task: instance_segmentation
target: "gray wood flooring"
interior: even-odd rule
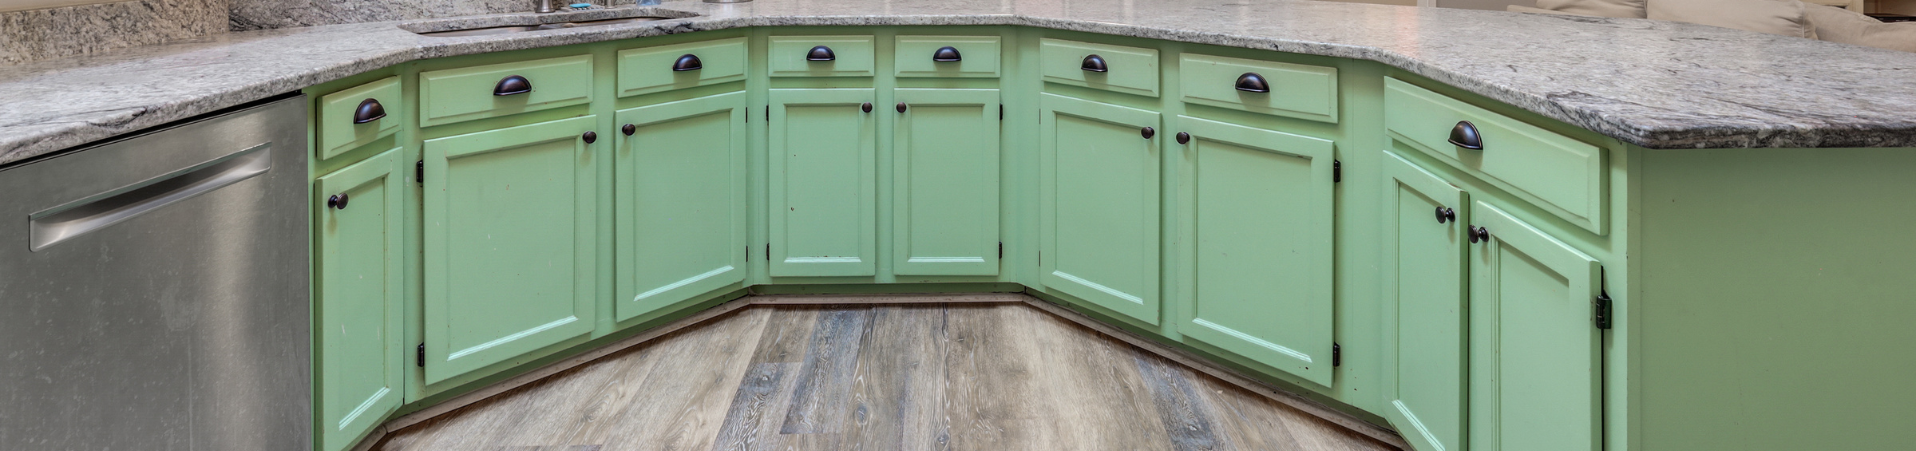
[[[916,305],[761,306],[744,309],[525,386],[394,433],[372,449],[388,451],[837,450],[1395,450],[1390,446],[1022,304],[922,304]]]

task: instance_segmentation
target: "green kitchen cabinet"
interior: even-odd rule
[[[1386,403],[1384,416],[1399,429],[1400,435],[1418,451],[1452,451],[1463,450],[1467,410],[1468,286],[1465,269],[1467,194],[1461,189],[1390,152],[1383,152],[1383,219],[1381,275],[1387,347],[1394,350],[1383,357],[1393,363],[1384,366],[1395,370],[1384,373]]]
[[[876,272],[876,112],[873,88],[852,89],[774,89],[770,91],[769,132],[769,275],[775,277],[810,276],[874,276]]]
[[[1189,214],[1195,215],[1195,261],[1195,294],[1181,299],[1179,331],[1186,336],[1324,386],[1331,385],[1333,373],[1333,287],[1334,145],[1328,140],[1183,116],[1178,116],[1174,128],[1183,160],[1188,162]]]
[[[595,133],[596,116],[586,116],[428,140],[423,144],[424,327],[425,383],[435,383],[590,333],[595,325],[596,165],[591,143],[608,137]]]
[[[1159,113],[1151,111],[1045,93],[1040,97],[1040,265],[1041,283],[1048,288],[1153,326],[1160,322],[1160,186]]]
[[[893,135],[893,272],[902,275],[991,276],[999,273],[999,158],[1000,146],[999,91],[995,89],[898,89],[893,92],[899,104]]]
[[[715,291],[740,287],[745,279],[747,156],[746,128],[747,100],[745,92],[734,92],[621,110],[615,116],[620,128],[615,155],[617,319],[624,322]]]
[[[350,447],[401,406],[406,346],[403,341],[403,255],[402,236],[405,172],[399,149],[392,149],[318,178],[314,186],[314,225],[316,253],[315,351],[318,384],[316,388],[318,441],[321,451],[339,451]]]

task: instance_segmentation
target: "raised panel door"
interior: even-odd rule
[[[897,89],[896,99],[906,106],[895,125],[892,152],[894,170],[893,269],[897,275],[959,275],[986,276],[999,274],[999,91],[994,89]]]
[[[1481,200],[1473,203],[1470,221],[1490,236],[1469,251],[1470,291],[1470,447],[1475,451],[1536,450],[1593,451],[1602,448],[1601,330],[1593,325],[1593,301],[1600,292],[1600,264],[1591,258]]]
[[[1464,428],[1468,417],[1467,402],[1468,297],[1465,264],[1467,193],[1391,152],[1385,151],[1382,159],[1384,187],[1381,275],[1386,343],[1384,385],[1387,402],[1385,416],[1415,449],[1426,451],[1455,451],[1464,449]]]
[[[316,179],[314,196],[317,284],[315,288],[315,341],[319,382],[315,392],[318,408],[319,445],[322,451],[339,451],[350,447],[401,405],[404,368],[403,317],[402,212],[404,175],[398,149],[393,149]]]
[[[1159,116],[1156,112],[1049,94],[1041,94],[1041,281],[1043,286],[1154,326],[1160,321],[1160,185]]]
[[[776,277],[801,276],[872,276],[876,274],[876,165],[875,106],[865,109],[873,100],[873,89],[773,89],[770,95],[769,181],[770,257],[769,275]]]
[[[618,303],[616,309],[618,320],[627,321],[713,291],[740,287],[745,277],[746,215],[746,93],[734,92],[618,111],[616,123],[631,127],[632,134],[619,133],[615,158]]]

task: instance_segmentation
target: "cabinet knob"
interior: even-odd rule
[[[362,124],[369,123],[384,118],[386,115],[382,105],[375,99],[369,98],[363,100],[356,109],[353,118],[353,124]]]
[[[1484,148],[1481,136],[1478,130],[1473,124],[1468,121],[1460,121],[1453,127],[1448,140],[1453,145],[1467,149],[1474,150],[1481,150]]]
[[[1140,132],[1142,137],[1146,139],[1150,139],[1154,137],[1156,133],[1155,128],[1146,126],[1142,128]]]
[[[807,61],[835,61],[835,55],[828,46],[818,45],[809,50],[806,57]]]
[[[1081,65],[1082,70],[1090,72],[1100,72],[1098,73],[1108,72],[1108,67],[1104,59],[1100,56],[1092,53],[1084,58]]]
[[[904,102],[899,102],[896,106],[897,112],[902,113],[907,112],[907,104]]]
[[[961,61],[961,55],[958,50],[951,46],[945,46],[935,50],[933,57],[933,62],[957,62]]]
[[[595,132],[591,131],[587,131],[582,134],[581,138],[585,143],[590,144],[596,142],[597,136]]]
[[[683,71],[694,71],[702,69],[702,62],[696,55],[690,54],[685,54],[678,58],[672,66],[671,70],[676,72]]]
[[[1191,135],[1186,132],[1180,132],[1175,135],[1176,142],[1179,144],[1188,144],[1191,139]]]
[[[873,104],[869,102],[861,104],[861,111],[868,113],[873,110]]]
[[[1435,214],[1437,221],[1441,224],[1456,220],[1456,218],[1454,210],[1450,208],[1441,206],[1436,208]]]
[[[1246,73],[1239,76],[1235,83],[1235,89],[1239,91],[1258,93],[1266,93],[1270,92],[1268,84],[1264,77],[1256,73]]]
[[[346,208],[349,200],[348,194],[342,193],[330,196],[327,200],[326,205],[331,208],[342,210]]]
[[[493,95],[498,96],[507,96],[527,93],[532,90],[532,86],[527,78],[517,75],[511,75],[500,80],[495,87]]]
[[[625,124],[621,127],[621,131],[624,135],[629,136],[633,135],[636,131],[636,126],[633,124]]]
[[[1486,242],[1491,238],[1487,228],[1475,226],[1470,226],[1468,232],[1470,243]]]

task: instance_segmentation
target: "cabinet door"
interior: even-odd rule
[[[1158,325],[1160,313],[1160,190],[1159,115],[1155,112],[1041,93],[1041,282],[1047,287],[1149,324]]]
[[[317,284],[315,288],[315,341],[319,381],[316,391],[321,451],[340,451],[351,446],[401,405],[404,366],[403,319],[402,213],[404,172],[398,149],[393,149],[317,179],[314,193]]]
[[[1592,451],[1601,449],[1601,330],[1594,328],[1592,304],[1600,289],[1600,267],[1598,262],[1481,200],[1473,203],[1470,222],[1487,230],[1490,238],[1469,252],[1471,337],[1470,446],[1475,451],[1534,450]]]
[[[987,276],[999,274],[999,91],[994,89],[897,89],[896,99],[907,106],[894,127],[893,268],[897,275],[962,275]]]
[[[1195,295],[1183,300],[1181,333],[1324,386],[1331,385],[1333,334],[1333,142],[1326,140],[1181,116],[1174,131],[1189,133],[1190,141],[1180,147],[1192,166],[1189,170],[1195,220]]]
[[[746,218],[746,93],[735,92],[618,111],[616,123],[631,126],[631,135],[619,134],[615,157],[618,290],[617,320],[626,321],[716,290],[739,287],[745,276]]]
[[[424,195],[426,383],[435,383],[589,333],[594,323],[595,171],[590,146],[581,136],[596,124],[596,117],[588,116],[425,141],[424,148]]]
[[[873,89],[773,89],[770,94],[770,276],[875,276],[876,207],[875,190],[875,105],[870,112],[863,107],[873,101]]]
[[[1467,334],[1465,261],[1467,193],[1386,150],[1382,157],[1384,188],[1381,273],[1386,343],[1384,384],[1386,399],[1391,400],[1384,414],[1415,449],[1430,451],[1462,451],[1466,420]]]

